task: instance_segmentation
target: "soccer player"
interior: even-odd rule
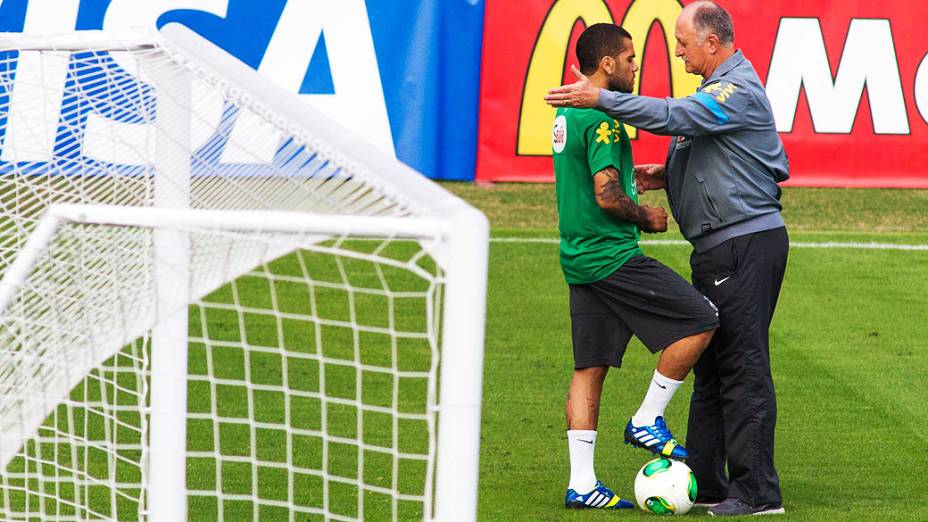
[[[667,230],[667,215],[664,209],[638,205],[630,142],[621,123],[593,109],[558,109],[552,133],[560,234],[560,260],[570,293],[574,371],[567,398],[566,409],[571,474],[564,504],[570,508],[630,508],[633,504],[620,498],[596,479],[593,463],[602,383],[610,366],[619,367],[630,337],[634,333],[653,353],[662,352],[644,401],[626,425],[625,441],[665,457],[685,459],[688,453],[673,437],[663,418],[665,407],[709,342],[719,320],[713,304],[671,269],[642,254],[638,244],[641,232],[662,232]],[[598,87],[631,93],[637,68],[630,34],[614,24],[594,24],[579,37],[576,50],[581,69]]]
[[[636,167],[640,190],[665,189],[671,208],[685,238],[694,245],[690,261],[693,284],[720,308],[721,326],[694,369],[694,388],[691,400],[687,445],[691,451],[690,465],[699,483],[698,504],[710,505],[710,516],[772,515],[784,513],[779,477],[773,458],[777,407],[770,362],[770,327],[787,265],[789,246],[778,184],[789,178],[789,163],[763,83],[749,60],[734,44],[734,26],[729,12],[711,1],[694,1],[683,9],[675,24],[676,56],[684,60],[686,70],[705,79],[694,95],[682,98],[654,98],[601,89],[577,74],[579,82],[550,91],[546,99],[553,107],[592,107],[655,134],[674,136],[665,164]]]

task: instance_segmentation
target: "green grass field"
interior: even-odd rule
[[[427,289],[406,271],[354,260],[301,252],[277,260],[257,273],[220,288],[191,309],[187,487],[200,492],[188,500],[190,520],[288,520],[287,504],[322,508],[323,479],[310,473],[287,473],[287,467],[319,470],[384,489],[359,495],[353,485],[330,481],[327,501],[333,511],[349,517],[422,519],[422,502],[391,500],[389,489],[420,496],[425,486],[425,464],[420,458],[393,458],[391,451],[422,455],[427,448],[425,371],[433,360],[424,333]],[[784,191],[785,215],[795,242],[772,332],[772,356],[779,403],[777,457],[788,520],[928,520],[928,384],[928,352],[925,296],[928,292],[928,250],[813,248],[823,242],[928,245],[928,191],[789,189]],[[492,223],[478,517],[487,521],[603,520],[651,517],[644,513],[567,512],[561,505],[569,474],[563,408],[571,367],[567,289],[559,268],[553,185],[497,185],[445,184],[486,212]],[[108,453],[49,443],[29,446],[33,461],[16,460],[9,470],[20,473],[40,464],[51,477],[64,472],[45,461],[53,451],[58,461],[86,471],[90,487],[78,492],[64,481],[8,478],[0,508],[46,514],[82,519],[80,507],[55,504],[57,496],[74,496],[98,513],[136,520],[138,490],[112,501],[110,480],[138,481],[138,449],[122,452],[128,463],[114,468]],[[633,477],[650,455],[622,444],[622,429],[646,390],[656,360],[634,339],[621,369],[612,371],[607,380],[600,422],[596,469],[601,480],[631,498]],[[104,369],[71,397],[95,403],[91,421],[82,407],[60,407],[58,425],[96,440],[120,421],[135,427],[140,420],[136,412],[107,409],[124,402]],[[688,245],[647,244],[644,251],[688,277]],[[668,419],[678,438],[684,441],[691,377],[669,407]],[[349,402],[359,398],[367,404],[411,414],[410,419],[396,422],[385,412],[362,412]],[[388,259],[409,260],[418,247],[383,251]],[[137,443],[138,433],[121,428],[119,439]],[[669,233],[644,239],[681,239],[673,224]],[[134,390],[141,381],[130,375],[120,386]],[[414,264],[431,274],[435,266],[421,258]],[[49,496],[21,493],[25,483]],[[370,253],[378,245],[360,244],[347,246]],[[647,194],[646,203],[662,205],[660,196]],[[296,520],[321,520],[305,513]],[[359,452],[356,438],[368,445]]]
[[[211,292],[189,308],[186,482],[189,520],[321,520],[323,510],[345,518],[422,520],[428,466],[430,406],[437,402],[428,380],[438,346],[429,340],[437,325],[427,312],[437,297],[437,266],[415,241],[328,241],[314,244],[260,266]],[[139,520],[141,470],[144,466],[142,410],[150,393],[139,376],[158,345],[135,341],[86,377],[55,410],[25,448],[0,477],[0,520]],[[59,287],[43,292],[27,284],[23,302],[45,296],[52,303]],[[32,320],[21,336],[42,338],[44,322]],[[90,289],[72,313],[78,317],[87,305],[101,305]],[[81,343],[83,337],[74,336],[82,350],[102,349],[99,342]],[[210,263],[222,263],[221,249],[213,249]],[[107,272],[108,263],[84,263]],[[127,271],[119,274],[127,279],[144,273]],[[224,267],[202,266],[193,274]],[[340,257],[328,252],[338,246]],[[132,308],[117,313],[131,316]],[[405,496],[394,500],[391,491]]]
[[[793,248],[773,328],[771,357],[779,404],[776,455],[787,513],[784,520],[928,520],[928,477],[924,471],[928,460],[928,332],[925,295],[928,291],[928,251]],[[651,516],[643,513],[566,512],[561,503],[569,475],[563,404],[571,371],[567,288],[560,273],[556,243],[491,243],[479,508],[480,520],[602,520]],[[871,242],[927,244],[926,191],[787,189],[784,198],[792,242]],[[624,496],[633,497],[632,478],[649,456],[621,443],[623,426],[640,401],[657,360],[634,339],[622,367],[607,377],[600,420],[596,467],[598,476]],[[552,185],[486,187],[448,185],[488,213],[496,237],[556,237]],[[652,245],[644,251],[688,277],[689,246]],[[677,437],[684,439],[691,380],[690,376],[670,406],[668,417]],[[690,516],[705,516],[704,511],[693,509]],[[648,195],[653,205],[661,201]]]

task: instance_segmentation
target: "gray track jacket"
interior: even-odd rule
[[[780,190],[777,184],[789,178],[789,164],[783,145],[777,133],[771,108],[763,86],[752,65],[739,50],[705,80],[694,95],[681,99],[670,98],[662,99],[601,90],[597,108],[635,127],[657,134],[673,136],[666,162],[667,192],[671,210],[684,235],[698,251],[704,251],[733,237],[784,226],[781,216]]]

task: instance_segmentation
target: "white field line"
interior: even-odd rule
[[[928,244],[902,244],[850,242],[793,242],[789,244],[791,248],[836,249],[869,250],[924,251],[928,251]],[[495,243],[525,243],[558,244],[560,239],[552,238],[508,237],[494,237],[489,240]],[[642,240],[639,244],[647,246],[690,246],[690,243],[684,240]]]

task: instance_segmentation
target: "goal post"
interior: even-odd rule
[[[185,305],[189,301],[190,255],[189,239],[181,231],[159,228],[153,232],[155,290],[161,309],[157,313],[159,320],[152,330],[150,450],[148,464],[149,479],[148,512],[153,522],[187,519],[186,486],[186,443],[188,318]],[[157,127],[155,135],[154,166],[155,170],[153,204],[154,208],[180,211],[190,207],[190,136],[193,75],[185,69],[171,66],[170,62],[152,60],[150,65],[143,60],[140,65],[160,86],[155,95]]]
[[[385,519],[476,520],[478,460],[489,228],[484,215],[387,154],[367,144],[183,26],[170,23],[159,34],[118,36],[93,31],[62,36],[0,36],[0,351],[0,515],[5,519],[114,520],[321,516],[325,520]]]

